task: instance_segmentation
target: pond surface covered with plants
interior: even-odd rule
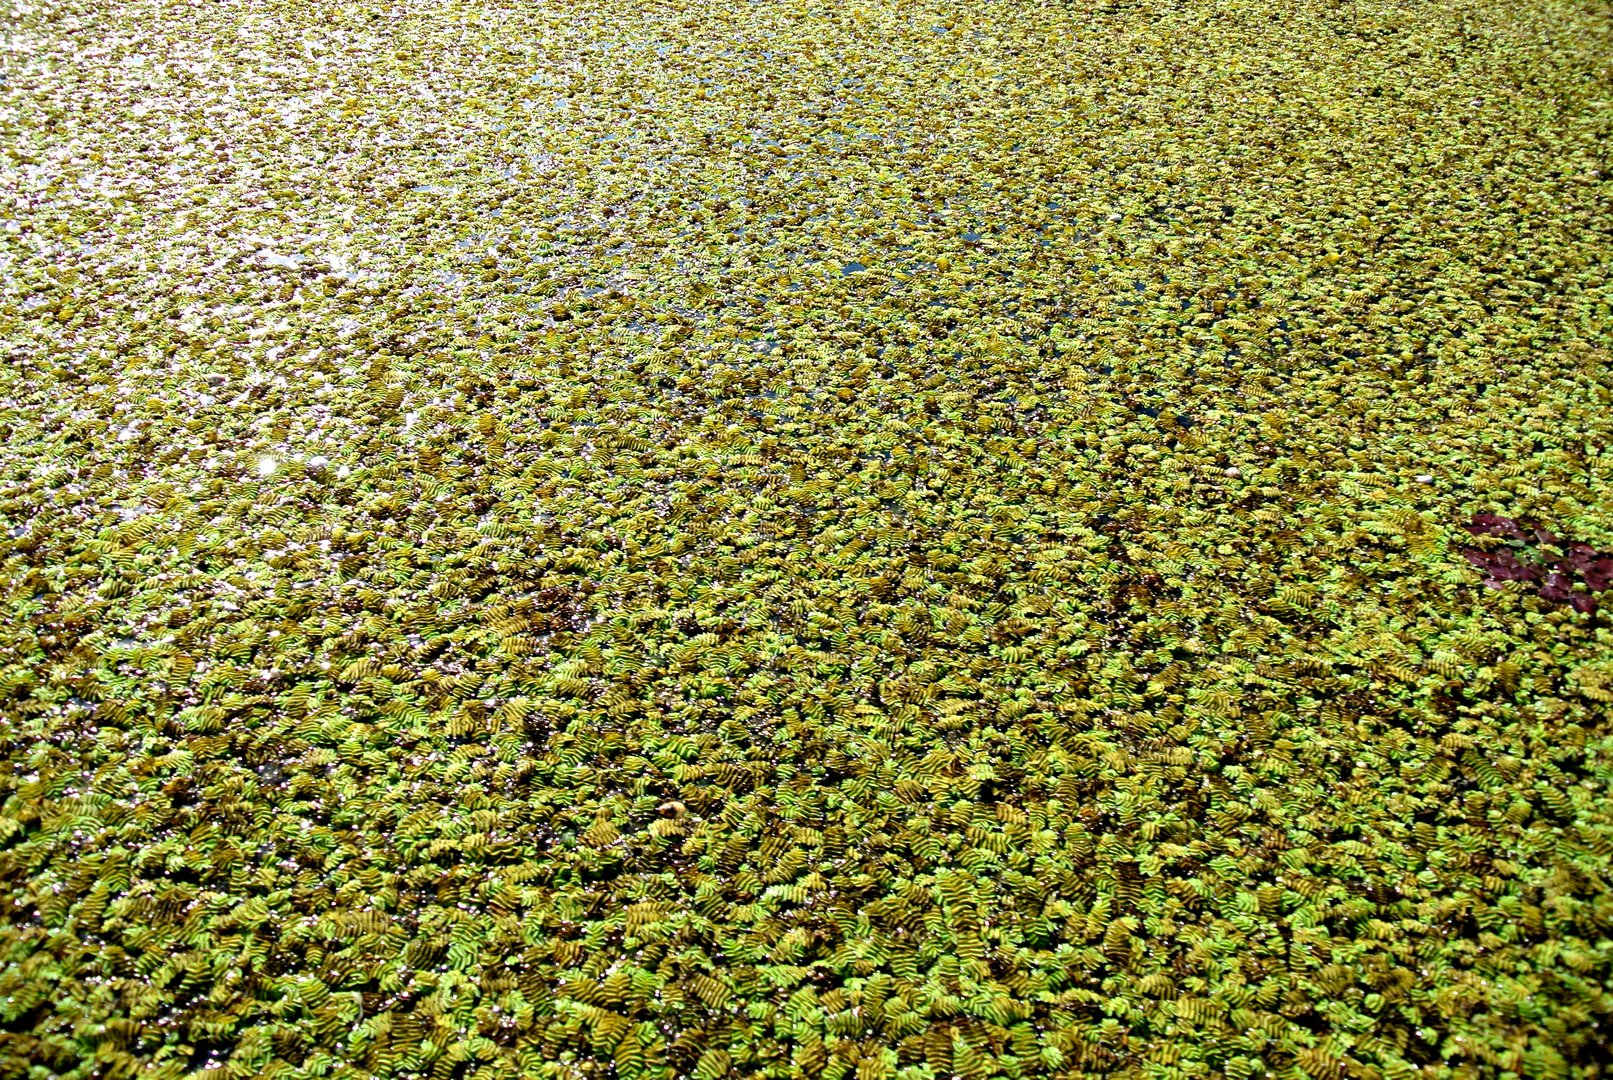
[[[0,881],[0,1075],[24,1077],[812,1078],[1255,1077],[1382,1080],[1606,1076],[1613,1024],[1613,25],[1605,2],[1164,0],[424,2],[9,0],[0,16]]]

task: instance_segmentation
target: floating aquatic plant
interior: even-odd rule
[[[47,1078],[1069,1078],[1093,1076],[1402,1080],[1606,1075],[1613,987],[1613,626],[1573,608],[1606,594],[1613,539],[1608,18],[1596,4],[1075,0],[1051,4],[396,2],[34,0],[5,7],[0,93],[0,1076]]]
[[[1596,595],[1613,585],[1613,553],[1599,551],[1585,542],[1565,540],[1543,528],[1527,527],[1514,520],[1491,513],[1480,513],[1464,526],[1473,536],[1499,538],[1507,545],[1492,549],[1469,547],[1462,549],[1463,558],[1485,573],[1483,585],[1499,589],[1507,582],[1532,582],[1542,598],[1584,613],[1596,609]],[[1572,588],[1576,583],[1584,585],[1584,590]]]

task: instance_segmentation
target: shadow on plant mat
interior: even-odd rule
[[[114,3],[48,0],[6,14],[0,312],[0,564],[3,568],[0,1075],[41,1077],[1268,1077],[1600,1077],[1608,1067],[1613,977],[1613,638],[1606,595],[1612,536],[1613,33],[1605,3],[928,3]]]

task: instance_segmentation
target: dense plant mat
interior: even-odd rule
[[[344,3],[7,1],[0,147],[0,566],[3,570],[0,1075],[40,1077],[1283,1077],[1602,1077],[1613,1050],[1613,637],[1607,553],[1613,550],[1613,30],[1605,2],[1008,2]]]

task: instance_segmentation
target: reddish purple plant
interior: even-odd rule
[[[1515,520],[1491,513],[1480,513],[1464,526],[1472,535],[1502,539],[1507,545],[1492,549],[1471,546],[1461,551],[1465,559],[1485,574],[1482,585],[1499,589],[1508,581],[1534,582],[1541,598],[1556,604],[1566,604],[1580,612],[1592,611],[1598,604],[1595,595],[1613,586],[1613,553],[1601,552],[1584,542],[1564,541],[1546,529],[1527,526]],[[1548,546],[1564,553],[1555,557],[1543,550]],[[1576,576],[1587,591],[1573,588]]]

